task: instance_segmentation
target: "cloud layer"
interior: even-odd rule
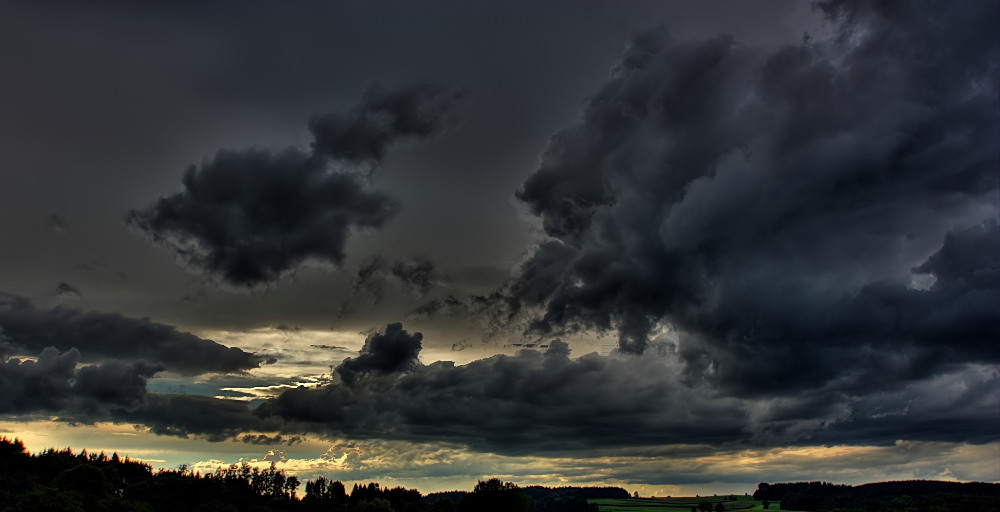
[[[954,365],[950,372],[924,381],[903,382],[867,393],[849,392],[832,385],[820,390],[790,390],[779,395],[746,400],[721,396],[714,387],[686,382],[684,366],[674,345],[664,340],[655,341],[656,351],[640,356],[603,357],[593,353],[571,360],[568,345],[556,339],[544,353],[526,349],[513,357],[500,355],[458,366],[446,361],[423,365],[418,358],[422,335],[408,332],[399,324],[389,324],[384,332],[372,334],[358,357],[345,360],[334,372],[339,378],[323,387],[289,389],[254,412],[256,416],[280,421],[288,431],[321,432],[353,438],[374,438],[419,441],[446,439],[483,450],[519,454],[593,449],[603,446],[698,444],[721,446],[761,446],[818,443],[847,444],[881,444],[903,439],[981,443],[997,440],[992,424],[996,416],[990,405],[998,398],[996,368],[979,365]]]
[[[242,401],[209,396],[147,392],[146,382],[164,366],[116,361],[77,368],[80,351],[45,348],[36,361],[6,360],[0,370],[6,394],[0,413],[53,413],[69,421],[113,421],[147,425],[153,433],[184,437],[197,436],[216,441],[239,438],[248,432],[275,432],[287,435],[316,434],[338,438],[431,442],[443,439],[471,449],[509,455],[585,453],[596,454],[606,448],[701,445],[731,450],[772,446],[849,445],[885,445],[900,439],[981,444],[997,441],[993,405],[999,398],[1000,376],[992,365],[953,365],[949,372],[924,380],[904,382],[863,393],[851,393],[832,385],[820,390],[802,389],[764,397],[745,399],[724,396],[705,382],[691,384],[676,346],[666,338],[656,339],[644,355],[600,356],[592,353],[573,360],[567,345],[555,339],[544,353],[526,349],[513,356],[498,355],[460,366],[450,362],[420,363],[419,354],[423,337],[396,323],[370,335],[357,357],[345,359],[332,371],[332,379],[316,386],[287,389],[256,407]],[[252,442],[286,438],[269,436]]]
[[[84,362],[98,362],[114,359],[128,362],[139,360],[162,364],[163,368],[181,374],[196,374],[212,372],[239,372],[258,367],[262,363],[262,358],[235,347],[228,347],[147,319],[134,319],[111,313],[89,312],[63,307],[49,309],[39,308],[26,299],[14,296],[0,296],[0,326],[3,336],[0,340],[0,345],[6,344],[8,353],[33,356],[49,346],[64,354],[76,349],[76,357]]]

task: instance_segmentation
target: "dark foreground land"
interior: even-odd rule
[[[749,496],[731,495],[700,497],[638,498],[591,500],[598,505],[600,512],[673,512],[708,511],[713,512],[717,510],[732,511],[742,511],[763,510],[762,503]],[[769,503],[769,510],[779,510],[776,503]]]
[[[837,485],[821,482],[778,483],[774,484],[761,483],[753,496],[728,495],[704,497],[636,498],[591,500],[603,512],[706,512],[770,510],[836,512],[1000,512],[1000,483],[966,483],[916,480],[872,483],[857,486]]]
[[[630,498],[626,490],[616,487],[522,487],[495,479],[479,482],[473,490],[422,495],[417,489],[383,488],[376,483],[354,485],[349,494],[342,482],[321,477],[305,483],[304,493],[299,492],[300,480],[272,467],[263,470],[245,463],[203,474],[184,469],[154,471],[148,464],[113,455],[50,449],[30,455],[20,441],[0,437],[0,512],[70,512],[119,511],[123,512],[202,511],[242,512],[247,511],[420,512],[706,512],[754,510],[937,512],[1000,512],[1000,484],[925,481],[887,482],[852,487],[818,482],[777,484],[761,484],[753,496],[727,496],[656,498]]]

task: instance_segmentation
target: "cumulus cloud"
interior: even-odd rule
[[[419,364],[418,355],[422,347],[421,342],[423,336],[420,332],[411,334],[404,330],[401,323],[388,324],[384,332],[377,332],[368,336],[364,345],[359,354],[356,358],[347,358],[337,367],[336,371],[343,381],[350,384],[359,378],[369,374],[383,375],[401,372],[414,368]]]
[[[339,264],[343,258],[345,246],[352,229],[379,227],[397,211],[397,202],[385,194],[369,190],[364,180],[357,175],[330,171],[325,161],[295,148],[273,153],[259,148],[240,151],[222,151],[198,168],[192,167],[183,175],[184,191],[161,199],[148,209],[131,211],[127,222],[151,237],[154,242],[172,248],[183,262],[237,286],[251,286],[274,281],[308,259]]]
[[[236,286],[250,287],[273,282],[309,260],[339,265],[344,258],[347,239],[354,230],[380,228],[399,208],[394,198],[370,188],[367,177],[335,164],[361,159],[378,163],[389,144],[400,137],[426,137],[435,134],[458,94],[437,86],[419,85],[394,90],[368,89],[359,107],[346,117],[330,114],[313,119],[309,126],[316,138],[311,151],[288,148],[279,152],[255,148],[236,151],[220,150],[214,157],[188,169],[183,178],[184,191],[162,198],[145,209],[131,211],[126,221],[156,243],[172,249],[181,261],[198,271]]]
[[[553,135],[537,168],[515,194],[541,222],[545,235],[511,281],[491,295],[437,300],[417,312],[418,316],[449,310],[482,314],[488,326],[526,327],[529,335],[550,336],[583,331],[618,331],[620,350],[640,354],[664,324],[677,330],[686,383],[707,380],[732,395],[793,394],[802,387],[860,393],[868,386],[888,386],[949,371],[953,364],[1000,362],[1000,349],[988,341],[1000,324],[996,256],[1000,152],[997,145],[999,35],[992,22],[999,14],[997,4],[820,2],[834,35],[772,49],[749,47],[727,36],[698,41],[676,41],[661,27],[635,36],[605,84],[587,101],[580,120]],[[915,274],[933,274],[939,280],[926,291],[910,287]]]
[[[47,309],[38,308],[25,298],[0,295],[0,324],[10,350],[17,354],[32,355],[49,346],[66,353],[75,348],[85,363],[110,359],[131,361],[140,359],[162,364],[166,369],[183,374],[244,371],[259,366],[261,358],[235,347],[228,347],[146,319],[134,319],[111,313],[89,312],[63,307]]]

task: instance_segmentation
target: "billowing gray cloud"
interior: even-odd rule
[[[995,427],[998,417],[995,404],[1000,397],[1000,374],[995,366],[976,365],[923,380],[906,382],[893,389],[873,391],[850,401],[850,415],[846,417],[847,421],[833,422],[826,429],[810,433],[813,439],[828,444],[856,443],[860,439],[869,439],[881,444],[888,444],[898,439],[917,439],[929,441],[984,443],[997,441],[998,437]]]
[[[77,348],[85,363],[113,359],[128,361],[143,360],[162,364],[166,369],[183,374],[244,371],[259,366],[261,358],[235,347],[228,347],[147,319],[134,319],[111,313],[88,312],[62,307],[47,309],[37,307],[24,298],[13,296],[0,296],[0,321],[6,341],[12,353],[32,356],[48,346],[65,353]]]
[[[438,85],[421,83],[395,89],[386,89],[376,86],[369,86],[363,94],[360,105],[345,115],[332,113],[315,117],[309,121],[309,128],[315,138],[313,146],[314,151],[335,158],[363,163],[378,164],[383,158],[388,147],[397,140],[403,138],[423,139],[436,134],[446,127],[455,103],[465,94],[461,91],[447,88]]]
[[[4,412],[23,412],[58,409],[63,408],[72,394],[70,379],[74,378],[76,366],[80,356],[79,351],[71,350],[62,354],[54,348],[42,350],[36,361],[23,361],[19,359],[5,357],[2,365],[3,399],[2,408]]]
[[[556,339],[545,353],[528,350],[513,356],[500,355],[459,366],[444,361],[422,366],[416,357],[420,347],[421,333],[408,334],[399,324],[390,324],[384,333],[373,334],[357,359],[346,359],[336,370],[339,380],[325,387],[290,389],[260,409],[259,413],[284,419],[287,429],[326,431],[357,437],[383,437],[415,440],[445,438],[473,446],[508,451],[577,448],[596,444],[623,445],[651,442],[727,442],[750,436],[744,425],[745,411],[736,400],[707,401],[701,391],[693,391],[662,375],[671,370],[662,360],[638,359],[619,360],[593,355],[571,361],[567,345]]]
[[[438,86],[420,85],[393,90],[369,89],[364,95],[362,105],[345,118],[331,114],[313,119],[310,126],[316,140],[310,153],[292,147],[278,152],[256,148],[237,151],[221,151],[198,167],[191,166],[183,176],[184,191],[162,198],[146,209],[131,211],[126,222],[151,238],[154,242],[174,250],[178,258],[195,269],[233,285],[250,287],[273,282],[308,260],[337,264],[343,261],[347,239],[353,230],[380,228],[399,208],[393,197],[370,189],[366,176],[340,168],[330,160],[372,159],[377,164],[388,145],[400,136],[426,137],[435,133],[457,94]]]
[[[551,336],[582,331],[617,331],[622,351],[641,353],[662,325],[676,329],[687,381],[710,380],[725,392],[745,396],[821,388],[838,379],[846,393],[931,376],[956,364],[1000,361],[1000,350],[987,341],[1000,325],[996,271],[998,167],[998,61],[997,4],[821,2],[835,35],[771,49],[753,48],[726,36],[698,41],[674,41],[663,28],[635,36],[608,80],[588,101],[579,121],[553,135],[537,169],[515,194],[541,222],[546,236],[520,268],[519,275],[493,295],[436,301],[417,314],[453,309],[485,314],[488,325],[527,325],[527,334]],[[928,291],[910,285],[921,272],[939,279]]]
[[[80,400],[85,411],[92,415],[107,417],[115,409],[131,410],[144,405],[148,396],[146,385],[149,379],[166,368],[163,364],[152,364],[142,360],[127,362],[113,360],[94,365],[84,366],[78,369],[73,387]]]
[[[280,419],[287,431],[323,432],[351,437],[415,440],[446,439],[481,449],[504,453],[535,453],[612,446],[703,444],[718,446],[763,446],[826,443],[888,443],[900,438],[919,440],[959,440],[978,443],[997,440],[992,427],[996,414],[986,405],[995,399],[996,371],[988,366],[964,365],[929,380],[902,382],[897,386],[863,393],[832,384],[817,390],[790,390],[782,395],[745,399],[721,396],[711,384],[688,382],[676,346],[665,337],[652,342],[655,349],[642,356],[622,355],[611,357],[590,354],[571,360],[568,345],[555,339],[544,353],[526,349],[513,356],[498,355],[461,366],[442,361],[423,366],[417,358],[421,335],[403,330],[400,324],[389,324],[384,333],[373,334],[357,359],[346,359],[334,372],[341,378],[320,387],[290,389],[254,412],[259,418]]]
[[[69,419],[106,419],[112,411],[135,409],[144,406],[147,397],[146,382],[154,375],[165,368],[161,365],[156,365],[141,361],[130,362],[110,361],[95,365],[77,367],[81,357],[80,351],[74,348],[61,353],[55,347],[45,347],[33,361],[4,357],[0,364],[0,413],[8,414],[15,413],[20,414],[42,412],[64,414]]]
[[[369,374],[382,375],[396,373],[410,369],[419,364],[418,355],[422,347],[421,341],[424,336],[420,333],[411,334],[404,330],[401,323],[388,324],[384,332],[377,332],[368,336],[364,345],[359,354],[356,358],[347,358],[337,367],[336,372],[345,382],[352,383],[359,378]]]

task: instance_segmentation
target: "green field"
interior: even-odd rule
[[[601,499],[588,500],[598,505],[600,512],[690,512],[693,508],[698,509],[699,504],[703,501],[707,501],[711,504],[713,512],[718,503],[722,503],[726,511],[753,511],[764,510],[760,502],[749,496],[736,495],[732,496],[721,496],[687,497],[655,498]],[[771,502],[767,510],[779,511],[779,502]]]

